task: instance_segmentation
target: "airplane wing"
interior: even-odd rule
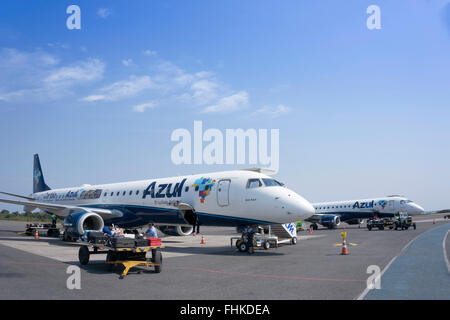
[[[31,201],[35,199],[28,197],[20,195],[10,193],[4,192],[0,192],[0,194],[3,194],[15,197],[22,198],[22,199],[31,200]]]
[[[88,208],[82,207],[57,204],[44,203],[32,201],[14,200],[0,199],[0,203],[1,202],[18,205],[22,205],[26,207],[30,212],[36,208],[53,213],[58,216],[64,217],[72,213],[81,211],[88,212],[93,212],[99,214],[103,218],[113,218],[117,216],[121,216],[121,213],[106,209],[92,208]]]

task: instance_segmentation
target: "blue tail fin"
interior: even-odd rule
[[[42,171],[38,154],[35,154],[34,157],[33,179],[33,193],[43,192],[44,191],[51,190],[45,183],[44,177]]]

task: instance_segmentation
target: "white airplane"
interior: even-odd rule
[[[315,213],[313,206],[299,195],[285,187],[281,183],[262,173],[264,169],[250,169],[220,172],[101,185],[85,185],[78,187],[51,190],[45,183],[38,155],[34,155],[33,193],[28,197],[2,192],[7,195],[22,198],[18,200],[0,199],[1,202],[25,206],[25,211],[31,211],[37,208],[45,212],[54,214],[65,219],[63,224],[69,237],[77,237],[84,234],[85,230],[103,230],[105,225],[114,225],[126,228],[134,228],[153,222],[165,233],[177,235],[189,235],[192,231],[192,225],[196,215],[201,226],[226,226],[267,225],[288,223],[295,220],[305,219]]]
[[[426,213],[423,208],[412,201],[402,196],[395,196],[381,198],[354,200],[330,202],[313,203],[316,214],[304,220],[312,223],[313,230],[318,228],[317,223],[332,229],[340,225],[341,221],[345,222],[350,225],[361,224],[364,219],[373,218],[374,216],[381,217],[393,217],[395,213],[406,212],[411,215]]]

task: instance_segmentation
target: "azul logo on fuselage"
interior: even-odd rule
[[[143,196],[142,198],[145,199],[148,195],[152,198],[164,198],[181,197],[183,186],[187,179],[185,178],[180,182],[176,183],[173,187],[173,183],[167,184],[159,184],[155,181],[150,184],[144,191]]]
[[[353,206],[353,209],[358,208],[362,209],[365,208],[373,208],[374,206],[374,201],[366,202],[360,202],[356,201]]]

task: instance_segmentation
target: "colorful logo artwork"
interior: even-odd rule
[[[41,176],[41,172],[38,170],[37,169],[34,173],[34,176],[35,184],[38,184],[39,182],[39,180]]]
[[[204,203],[206,197],[210,194],[210,190],[211,190],[216,181],[210,178],[204,178],[202,177],[198,179],[191,186],[197,188],[194,190],[199,191],[200,203]]]
[[[386,207],[387,203],[387,201],[383,200],[382,200],[378,202],[379,204],[382,208],[383,209]]]

